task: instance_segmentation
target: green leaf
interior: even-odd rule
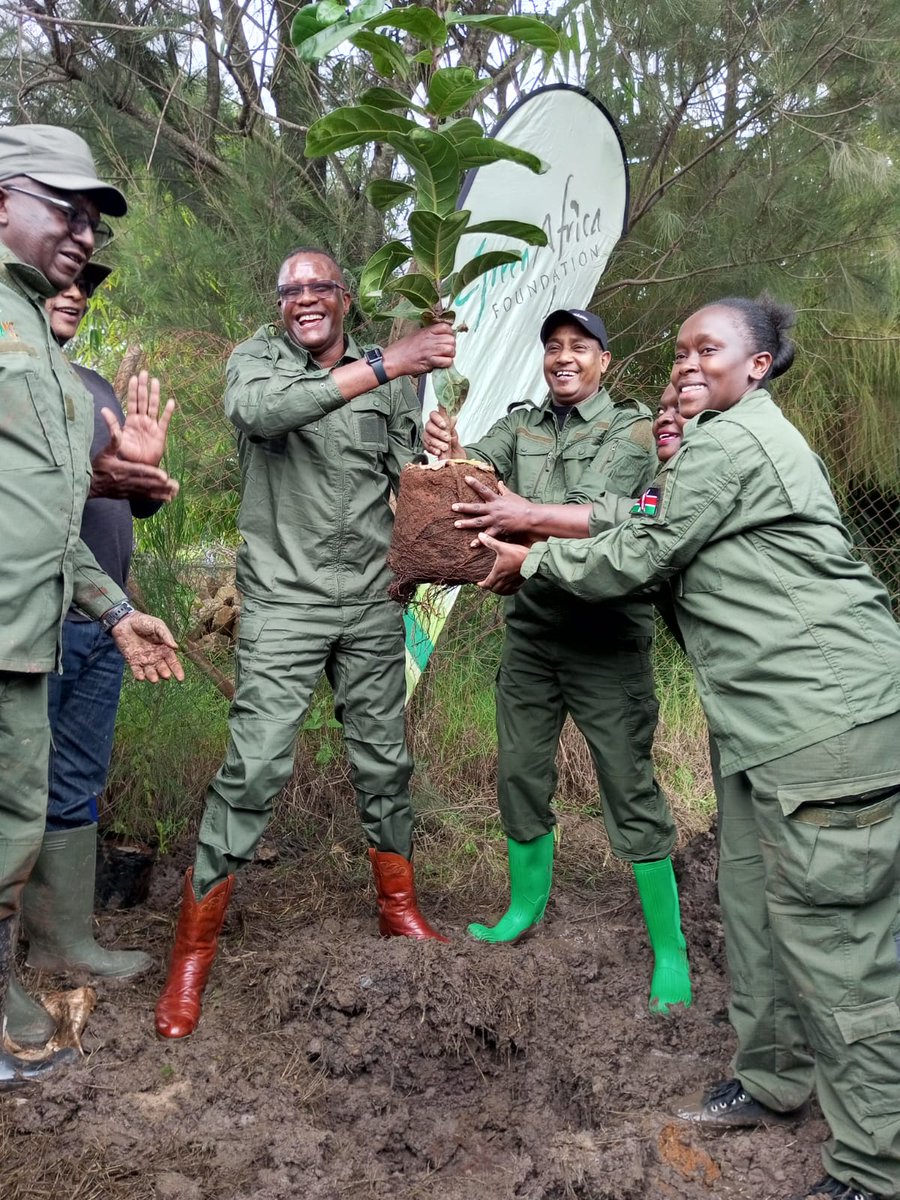
[[[396,134],[405,134],[417,128],[412,121],[370,106],[341,107],[314,121],[307,134],[305,153],[309,157],[317,157],[373,141],[391,141]]]
[[[414,210],[408,218],[414,256],[421,270],[436,280],[441,280],[453,270],[454,259],[457,246],[471,215],[466,209],[443,217],[428,211]]]
[[[410,59],[410,62],[419,64],[432,65],[435,58],[435,52],[429,49],[418,53]]]
[[[395,270],[408,261],[412,254],[410,247],[399,240],[394,240],[385,244],[368,260],[361,273],[359,285],[359,304],[365,313],[372,315],[382,297],[385,285]]]
[[[484,130],[476,120],[468,117],[464,117],[442,123],[438,131],[441,135],[451,141],[455,146],[472,139],[480,139],[484,137]]]
[[[350,38],[351,43],[371,56],[373,66],[378,74],[386,79],[395,76],[405,79],[409,76],[408,60],[399,45],[388,36],[363,29]]]
[[[454,212],[462,178],[462,173],[455,148],[443,135],[421,127],[415,127],[408,136],[401,135],[391,138],[391,143],[403,156],[414,172],[416,193],[416,208],[445,216]]]
[[[478,138],[463,139],[456,144],[457,151],[461,167],[468,168],[502,160],[515,162],[527,167],[537,174],[544,174],[549,166],[536,156],[515,146],[482,135]]]
[[[480,80],[471,68],[460,67],[439,69],[432,76],[428,91],[428,111],[439,117],[448,117],[464,106],[470,99],[480,91],[489,80]]]
[[[430,309],[422,310],[402,299],[396,304],[388,309],[380,310],[377,315],[402,320],[414,320],[424,325],[426,317],[431,315]]]
[[[441,47],[445,45],[448,37],[448,30],[444,21],[433,9],[416,6],[397,9],[371,20],[368,27],[374,29],[389,27],[406,31],[430,47]]]
[[[292,21],[290,34],[292,45],[298,47],[304,42],[314,37],[328,27],[328,23],[319,20],[317,13],[318,5],[308,5],[298,10]]]
[[[458,371],[453,365],[447,368],[439,368],[432,371],[431,376],[436,398],[438,403],[448,415],[452,416],[456,415],[467,397],[470,387],[469,380]]]
[[[403,111],[412,108],[419,112],[425,112],[421,108],[413,104],[409,97],[394,89],[387,87],[378,86],[370,88],[363,92],[358,101],[359,105],[377,108],[381,110],[388,110],[399,109]]]
[[[443,289],[452,301],[475,279],[488,272],[500,267],[521,261],[521,255],[511,251],[488,251],[469,261],[446,281]]]
[[[498,234],[520,239],[531,245],[540,246],[547,246],[547,236],[544,230],[540,227],[531,223],[508,220],[493,220],[469,226],[466,233],[481,233]]]
[[[448,26],[456,25],[479,26],[526,44],[531,45],[548,54],[556,53],[559,48],[559,36],[556,31],[539,19],[525,16],[485,15],[467,15],[460,13],[447,13],[444,20]]]
[[[384,288],[385,293],[397,293],[424,309],[430,309],[439,304],[440,298],[437,287],[434,281],[425,275],[416,273],[411,273],[400,277],[388,280]]]
[[[303,62],[315,62],[324,58],[343,42],[365,27],[366,23],[383,11],[387,0],[364,0],[350,13],[342,0],[321,0],[317,5],[306,5],[298,11],[291,25],[291,40]]]
[[[340,0],[320,0],[316,7],[316,19],[324,25],[334,24],[348,16],[347,4]],[[364,19],[355,14],[356,19]]]
[[[374,180],[367,185],[365,191],[367,198],[376,210],[383,212],[415,194],[415,189],[411,184],[390,180]]]

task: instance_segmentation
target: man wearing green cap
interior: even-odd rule
[[[654,955],[649,1003],[651,1011],[665,1015],[672,1006],[691,1003],[689,971],[671,855],[676,833],[668,802],[654,776],[651,749],[658,711],[650,662],[653,613],[647,599],[604,605],[589,605],[555,587],[539,585],[524,588],[505,605],[506,635],[497,681],[498,799],[509,855],[510,905],[495,925],[471,924],[468,932],[486,943],[512,942],[542,920],[551,888],[555,817],[550,805],[558,782],[555,761],[562,727],[568,713],[587,740],[599,781],[604,821],[614,855],[632,864]],[[442,414],[431,414],[425,428],[425,448],[440,457],[469,457],[491,463],[502,482],[527,499],[533,514],[563,522],[564,533],[587,537],[591,502],[608,493],[631,498],[653,477],[656,462],[648,410],[630,400],[613,400],[601,383],[611,361],[606,328],[598,315],[579,308],[551,312],[540,329],[548,396],[541,404],[515,408],[476,442],[462,447],[455,429]],[[463,528],[484,529],[487,520],[477,517],[456,522]],[[460,514],[482,510],[475,503],[452,506]]]
[[[6,1002],[21,892],[40,848],[46,813],[50,737],[47,710],[47,675],[58,666],[61,624],[72,600],[110,633],[138,679],[184,678],[171,634],[160,620],[133,611],[120,587],[99,566],[78,535],[89,485],[93,414],[92,399],[54,340],[44,305],[46,298],[71,284],[113,233],[99,214],[124,215],[127,204],[118,189],[99,181],[87,143],[68,130],[42,124],[0,128],[0,395],[0,506],[3,546],[0,556],[0,805],[0,1033],[5,1026]],[[50,1069],[51,1063],[32,1065],[0,1052],[0,1091],[15,1087]]]

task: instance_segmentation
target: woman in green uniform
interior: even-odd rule
[[[686,423],[681,451],[660,472],[657,503],[598,537],[579,541],[550,540],[528,550],[481,535],[498,557],[484,585],[505,594],[535,574],[590,600],[606,600],[671,579],[676,613],[722,763],[724,815],[754,827],[762,864],[769,929],[763,950],[782,972],[815,1059],[815,1086],[832,1135],[823,1152],[827,1176],[793,1200],[896,1200],[900,1195],[900,983],[894,942],[900,854],[900,636],[885,590],[853,552],[820,461],[775,405],[764,385],[792,364],[791,311],[769,300],[725,299],[700,310],[687,319],[678,336],[672,379]],[[748,1107],[775,1117],[789,1103],[775,1095],[763,1103],[734,1078],[679,1111],[686,1118],[722,1125]],[[760,953],[758,930],[748,929],[746,896],[726,887],[722,896],[727,935],[750,958]],[[798,1107],[814,1081],[796,1070],[789,1104]]]

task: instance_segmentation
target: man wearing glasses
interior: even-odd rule
[[[127,206],[120,191],[98,180],[88,145],[70,131],[51,126],[33,125],[0,128],[0,545],[0,947],[0,1034],[3,1030],[20,895],[41,845],[46,813],[50,737],[47,710],[47,675],[58,666],[61,623],[72,599],[85,614],[102,622],[138,679],[183,678],[172,635],[160,620],[133,612],[121,588],[100,567],[78,535],[89,484],[93,413],[90,397],[53,339],[43,301],[71,284],[84,269],[96,248],[108,241],[112,233],[99,214],[124,215]],[[52,1063],[28,1064],[0,1050],[0,1091],[17,1086],[52,1068]]]
[[[237,689],[230,716],[230,742],[225,762],[208,790],[194,866],[187,872],[168,981],[156,1009],[157,1030],[165,1037],[182,1038],[194,1030],[237,868],[249,861],[271,815],[272,799],[292,775],[296,735],[323,670],[334,691],[336,717],[341,721],[377,891],[381,935],[441,939],[418,910],[411,861],[412,813],[408,785],[412,765],[404,737],[404,633],[400,608],[387,598],[389,572],[385,562],[393,520],[388,498],[405,464],[422,459],[420,406],[409,378],[453,363],[456,336],[445,322],[418,331],[383,349],[359,347],[343,330],[351,299],[340,266],[324,250],[301,248],[288,254],[279,272],[277,292],[282,327],[266,326],[236,348],[228,364],[225,410],[237,429],[242,485],[237,581],[244,598],[236,662]]]

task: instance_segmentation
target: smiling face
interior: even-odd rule
[[[544,349],[543,372],[554,404],[573,406],[594,395],[600,390],[602,377],[608,368],[611,358],[610,352],[603,350],[599,342],[574,323],[565,323],[554,328],[547,339]]]
[[[684,418],[680,415],[678,405],[678,395],[673,385],[669,383],[663,392],[652,425],[652,430],[656,446],[659,463],[665,463],[676,454],[682,443]]]
[[[766,351],[755,352],[752,348],[748,332],[738,311],[721,305],[711,305],[696,312],[683,323],[678,335],[671,381],[677,392],[680,412],[685,421],[705,410],[725,411],[737,403],[743,396],[756,389],[767,374],[773,357]]]
[[[333,367],[344,354],[344,337],[343,322],[350,306],[350,298],[337,265],[325,255],[313,253],[302,253],[291,258],[282,265],[278,280],[279,289],[329,282],[341,285],[332,289],[325,296],[318,296],[307,286],[300,295],[283,297],[279,301],[284,327],[290,338],[309,353],[321,367]]]
[[[73,283],[53,297],[46,300],[45,305],[49,316],[52,332],[60,344],[64,344],[74,336],[87,309],[88,301],[86,294],[77,284]]]
[[[15,184],[35,193],[67,201],[96,221],[100,215],[97,207],[85,194],[56,192],[25,176],[0,182],[0,240],[23,262],[38,269],[55,287],[66,288],[71,284],[89,260],[94,250],[94,235],[89,226],[75,235],[70,231],[68,218],[65,212],[33,196],[6,190],[4,184]]]

